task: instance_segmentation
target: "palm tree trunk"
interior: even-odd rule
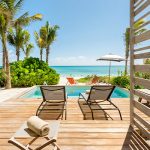
[[[43,57],[42,59],[43,55],[43,49],[41,47],[40,52],[40,59],[42,62]]]
[[[5,56],[6,73],[6,84],[5,88],[8,89],[12,88],[11,87],[11,82],[10,69],[9,61],[8,52],[6,44],[6,38],[7,40],[5,32],[2,37],[3,49],[5,54],[4,58]]]
[[[2,65],[5,72],[6,70],[6,65],[5,58],[5,54],[4,45],[3,48],[3,56]]]
[[[29,58],[29,54],[27,52],[26,54],[26,58]]]
[[[20,55],[20,51],[18,47],[16,47],[16,51],[17,61],[19,61]]]
[[[127,73],[128,63],[128,59],[126,57],[125,64],[125,75],[127,75],[128,71]]]
[[[126,49],[125,56],[126,60],[125,61],[125,75],[129,74],[128,73],[128,64],[129,52],[129,45],[126,45]]]
[[[50,47],[48,46],[46,50],[46,62],[48,65],[49,55]]]

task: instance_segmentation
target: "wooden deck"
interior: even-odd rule
[[[63,150],[107,150],[111,149],[116,150],[129,150],[127,149],[136,150],[147,150],[149,149],[136,133],[132,132],[132,130],[129,126],[129,99],[113,99],[113,101],[120,109],[123,117],[123,121],[120,120],[119,115],[117,111],[108,111],[108,112],[114,120],[102,120],[102,114],[98,112],[95,113],[96,120],[91,120],[90,115],[87,116],[87,120],[83,120],[83,115],[77,102],[77,99],[68,99],[68,103],[67,120],[62,120],[61,123],[59,132],[58,137],[58,143]],[[4,102],[0,103],[0,150],[16,150],[18,149],[7,142],[8,140],[26,119],[32,115],[35,115],[36,110],[42,100],[36,99],[14,99],[16,100],[11,100]],[[33,147],[39,145],[44,140],[39,140],[34,143]],[[20,139],[22,143],[28,143],[30,139]],[[50,146],[44,149],[50,149]],[[84,109],[88,112],[88,108]]]

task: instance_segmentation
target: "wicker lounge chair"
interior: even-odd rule
[[[41,86],[40,88],[42,93],[43,99],[42,103],[40,105],[37,110],[36,115],[43,119],[46,119],[44,118],[45,116],[47,121],[48,117],[53,117],[52,120],[64,119],[63,118],[65,112],[65,121],[67,117],[67,101],[66,97],[65,86]],[[44,113],[44,117],[43,115]]]
[[[47,141],[39,146],[35,148],[35,150],[39,150],[43,149],[47,146],[52,145],[54,148],[54,150],[60,150],[60,149],[56,142],[57,141],[57,137],[60,121],[55,121],[57,120],[53,121],[49,123],[50,131],[48,135],[46,136],[41,137],[37,135],[29,129],[28,129],[26,121],[23,125],[22,125],[20,129],[8,140],[8,143],[10,143],[14,145],[20,149],[23,150],[33,150],[32,145],[37,139],[42,138],[46,139]],[[30,139],[28,138],[32,139],[31,138],[33,139],[26,145],[24,145],[17,140],[19,139],[23,139],[21,138],[26,139]]]
[[[92,86],[90,91],[89,94],[84,93],[80,93],[79,96],[78,102],[82,99],[84,99],[86,103],[89,107],[91,109],[92,117],[93,121],[94,119],[94,111],[97,110],[104,110],[102,111],[109,110],[117,110],[119,112],[120,118],[122,121],[122,116],[120,111],[118,107],[112,102],[111,101],[110,99],[111,95],[115,88],[115,86],[107,85],[94,85],[96,86]],[[114,107],[112,108],[107,108],[109,107],[105,108],[99,107],[100,108],[94,107],[94,105],[98,105],[103,106],[108,105],[106,106],[110,105]],[[111,118],[113,121],[113,119],[109,114],[105,112],[107,116]],[[102,102],[108,102],[107,104]],[[85,119],[85,116],[84,117]]]

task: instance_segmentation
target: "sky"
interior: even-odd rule
[[[125,49],[123,36],[126,28],[129,26],[129,0],[25,0],[24,4],[21,10],[18,14],[18,17],[25,12],[28,11],[31,16],[37,13],[42,13],[43,17],[42,21],[33,22],[31,25],[26,28],[30,32],[31,36],[31,42],[34,43],[35,47],[30,55],[34,57],[39,57],[39,49],[36,45],[34,37],[34,31],[39,31],[41,26],[45,25],[46,21],[49,21],[51,25],[58,25],[60,28],[57,33],[57,37],[56,41],[52,44],[49,59],[49,64],[53,66],[66,65],[68,66],[73,65],[107,65],[109,62],[97,62],[96,59],[108,53],[117,54],[124,57],[124,53]],[[13,62],[16,58],[15,54],[15,50],[13,47],[9,47],[10,53],[10,58]],[[124,64],[123,62],[121,63],[112,63],[115,65],[120,65]],[[25,56],[21,53],[21,60]],[[44,53],[45,56],[45,50]]]

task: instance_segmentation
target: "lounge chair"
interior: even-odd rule
[[[40,86],[41,92],[42,92],[43,100],[41,104],[40,105],[37,110],[36,115],[43,119],[45,119],[44,117],[46,117],[46,119],[49,119],[48,117],[53,117],[52,120],[56,119],[56,120],[60,119],[64,119],[63,118],[65,112],[65,121],[67,117],[67,101],[66,97],[65,86]],[[44,116],[43,115],[44,113]]]
[[[23,125],[22,125],[20,129],[8,140],[8,143],[10,143],[14,145],[20,149],[23,150],[33,150],[31,146],[32,146],[32,143],[35,143],[33,142],[40,138],[43,138],[47,140],[46,142],[42,144],[41,142],[40,146],[36,147],[35,150],[39,150],[43,149],[47,146],[51,145],[54,146],[54,150],[60,150],[60,149],[56,142],[57,141],[57,137],[60,121],[55,121],[57,120],[50,122],[49,125],[50,131],[48,135],[46,136],[41,137],[37,135],[29,129],[28,129],[26,121]],[[19,139],[23,139],[21,138],[25,139],[25,138],[27,139],[32,138],[32,140],[26,145],[24,145],[18,141],[16,140]]]
[[[107,85],[94,85],[96,86],[92,86],[90,91],[89,94],[84,93],[80,93],[79,96],[78,102],[82,99],[84,99],[86,103],[89,107],[91,109],[92,117],[93,121],[94,119],[94,111],[97,110],[104,110],[102,111],[109,110],[117,110],[119,112],[120,118],[122,121],[122,116],[120,111],[118,107],[110,100],[111,95],[115,88],[115,86]],[[110,108],[94,107],[94,105],[105,106],[106,104],[106,106],[110,105],[114,107],[115,108]],[[109,118],[110,117],[113,121],[113,119],[109,114],[105,112]],[[102,102],[108,102],[107,104]],[[85,119],[85,116],[84,117]]]
[[[94,85],[99,83],[99,77],[95,76],[94,76],[91,81],[90,84]]]
[[[66,77],[67,81],[66,85],[73,85],[77,84],[77,83],[73,77],[67,77],[67,79]]]

